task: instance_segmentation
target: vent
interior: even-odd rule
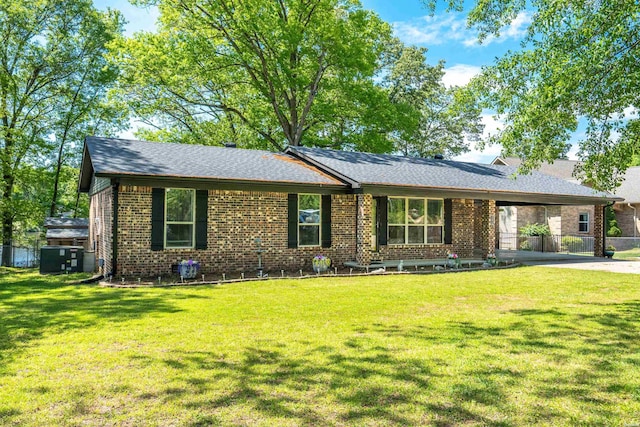
[[[237,148],[237,144],[235,143],[226,143],[225,142],[224,147],[229,148]]]

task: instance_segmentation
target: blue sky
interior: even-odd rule
[[[419,0],[361,0],[364,8],[373,10],[384,20],[392,25],[395,33],[403,42],[428,48],[427,61],[433,64],[444,59],[446,73],[444,79],[446,85],[465,85],[471,77],[479,73],[481,66],[489,64],[509,50],[517,50],[531,17],[524,13],[519,15],[512,25],[504,29],[499,38],[488,38],[482,45],[478,43],[475,33],[466,27],[465,13],[447,13],[440,9],[431,17]],[[128,36],[139,30],[153,31],[158,14],[156,9],[143,9],[132,6],[127,0],[95,0],[96,7],[101,8],[109,7],[120,10],[128,21],[126,28]],[[499,154],[500,147],[488,147],[482,152],[475,150],[456,158],[458,160],[480,162],[489,162]],[[493,133],[500,124],[488,113],[483,115],[486,135]]]

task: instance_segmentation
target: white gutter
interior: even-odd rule
[[[634,213],[633,220],[633,224],[634,238],[638,237],[637,236],[637,209],[629,203],[626,205],[632,209],[633,209]]]

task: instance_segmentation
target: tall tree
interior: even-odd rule
[[[640,4],[635,0],[569,0],[528,2],[517,0],[479,0],[469,15],[469,24],[478,29],[481,38],[498,34],[521,13],[528,13],[532,20],[521,51],[510,52],[485,69],[475,86],[483,88],[486,104],[506,119],[506,125],[497,138],[507,153],[523,157],[525,168],[533,168],[543,161],[551,161],[567,151],[567,141],[583,119],[587,124],[586,136],[579,143],[585,177],[601,188],[610,189],[615,186],[621,174],[629,165],[633,154],[640,154],[640,121],[637,114],[640,100],[640,23]],[[450,7],[462,8],[462,0],[449,0]],[[432,7],[436,1],[428,1]]]
[[[22,193],[14,191],[20,184],[23,169],[34,170],[29,164],[52,148],[51,138],[69,93],[69,88],[74,86],[71,81],[90,64],[87,60],[89,47],[93,43],[90,39],[103,32],[113,34],[121,30],[120,15],[114,12],[101,13],[95,10],[90,0],[71,0],[62,2],[54,0],[25,1],[21,0],[6,0],[0,4],[0,106],[0,167],[1,171],[0,192],[0,216],[3,246],[9,246],[13,237],[14,220],[24,214]],[[5,249],[2,256],[2,265],[9,265],[11,253]],[[103,55],[100,51],[94,50],[94,55]]]
[[[396,43],[394,58],[383,84],[388,88],[388,96],[395,108],[395,117],[401,124],[391,136],[395,143],[396,150],[408,156],[429,157],[438,154],[450,157],[469,151],[469,141],[478,141],[483,129],[480,118],[480,109],[463,96],[464,92],[456,87],[446,88],[442,80],[444,73],[444,62],[440,61],[436,66],[429,65],[426,60],[427,49]]]
[[[301,145],[307,132],[313,129],[316,133],[326,131],[324,125],[333,124],[335,111],[344,111],[345,104],[354,105],[362,98],[358,90],[365,88],[367,93],[375,95],[371,82],[381,52],[390,36],[390,27],[371,12],[363,10],[357,0],[260,0],[200,2],[193,0],[139,0],[141,4],[157,4],[161,13],[159,31],[155,34],[140,34],[121,43],[115,60],[124,66],[126,77],[122,83],[122,90],[136,114],[160,129],[168,129],[173,138],[180,137],[186,142],[196,141],[218,143],[225,138],[233,138],[248,146],[260,145],[280,149],[287,145]],[[155,136],[161,139],[166,131],[162,131]]]

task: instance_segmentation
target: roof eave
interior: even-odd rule
[[[188,186],[193,188],[214,189],[243,190],[285,192],[293,190],[304,191],[315,191],[319,193],[331,194],[336,193],[344,194],[350,192],[350,188],[345,184],[318,183],[308,182],[280,181],[268,181],[237,179],[231,179],[208,177],[194,177],[174,176],[152,175],[130,174],[110,172],[98,172],[95,176],[109,178],[117,178],[122,185],[160,186]]]
[[[370,193],[374,195],[423,196],[427,194],[434,197],[491,200],[506,202],[536,204],[563,205],[602,205],[614,201],[619,202],[625,200],[614,195],[592,196],[585,196],[565,194],[553,194],[518,192],[502,191],[483,189],[448,188],[436,187],[410,186],[397,185],[362,184],[362,191],[365,193]]]

